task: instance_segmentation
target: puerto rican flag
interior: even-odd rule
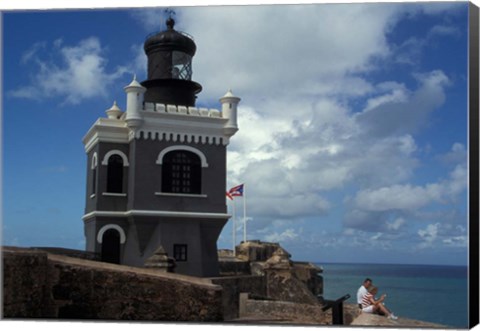
[[[243,184],[236,186],[232,188],[227,192],[226,191],[226,195],[229,199],[233,200],[233,197],[238,196],[243,196],[244,184]]]

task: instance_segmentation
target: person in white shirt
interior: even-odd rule
[[[362,309],[362,301],[364,296],[368,293],[368,289],[372,284],[372,280],[368,278],[366,278],[363,283],[360,287],[357,292],[357,302],[360,309]]]
[[[362,312],[369,313],[377,313],[387,316],[387,318],[395,320],[399,318],[393,314],[390,310],[385,307],[384,302],[386,295],[387,294],[383,294],[378,300],[375,297],[378,292],[378,290],[375,286],[371,286],[368,290],[367,294],[363,297],[362,308]]]

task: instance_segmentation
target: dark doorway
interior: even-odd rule
[[[118,231],[113,229],[109,229],[103,234],[102,243],[101,258],[103,262],[113,263],[120,264],[120,235]]]

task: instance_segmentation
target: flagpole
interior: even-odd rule
[[[245,190],[246,185],[244,183],[243,190],[243,194],[244,212],[244,243],[248,242],[247,241],[247,230],[246,228],[247,226],[246,221],[247,223],[246,212],[246,188]]]
[[[236,219],[235,212],[235,199],[232,199],[233,210],[232,213],[232,227],[233,245],[233,255],[235,258],[236,254],[236,224],[235,217]]]

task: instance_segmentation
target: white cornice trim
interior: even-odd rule
[[[125,197],[128,195],[125,193],[115,193],[107,192],[103,192],[102,194],[103,196],[120,197]]]
[[[229,119],[221,117],[221,113],[216,110],[197,109],[199,113],[198,116],[180,111],[174,112],[165,111],[161,112],[146,110],[139,111],[143,119],[142,125],[132,131],[127,125],[125,112],[120,119],[100,118],[96,121],[83,138],[83,142],[87,153],[99,142],[128,143],[133,139],[139,139],[142,137],[146,139],[171,141],[185,143],[197,143],[221,145],[228,146],[230,137],[234,135],[237,130],[228,126]],[[182,109],[186,108],[178,106]]]
[[[104,142],[123,143],[129,143],[129,129],[124,121],[120,120],[114,120],[106,118],[99,118],[92,126],[88,131],[82,140],[85,146],[85,150],[87,153],[100,141]]]
[[[169,127],[167,126],[176,127],[193,127],[207,129],[219,128],[223,128],[229,119],[218,117],[186,116],[181,114],[169,113],[160,113],[144,111],[140,111],[145,122],[144,127],[149,126],[153,128],[158,127]]]
[[[187,142],[203,143],[221,145],[228,145],[229,139],[232,135],[226,127],[228,119],[219,117],[212,117],[192,116],[174,113],[162,113],[158,112],[142,111],[142,115],[144,119],[144,123],[136,132],[136,139],[143,137],[145,139]]]
[[[82,218],[85,221],[93,217],[122,217],[137,216],[176,217],[197,218],[201,218],[206,219],[210,218],[217,219],[223,219],[230,218],[231,215],[224,213],[216,213],[194,212],[163,211],[159,210],[131,210],[127,211],[93,211],[84,215]]]
[[[206,198],[209,197],[205,194],[191,194],[173,193],[157,192],[153,193],[157,196],[164,196],[179,197],[198,198]]]

